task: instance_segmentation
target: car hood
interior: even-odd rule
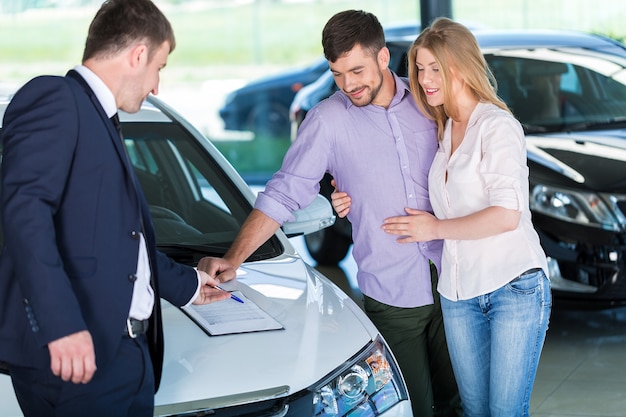
[[[285,255],[273,260],[245,264],[239,269],[237,280],[234,284],[243,294],[280,322],[285,329],[220,336],[208,336],[179,309],[165,302],[163,308],[165,340],[165,356],[162,384],[155,398],[156,406],[209,399],[212,407],[250,402],[272,395],[286,395],[309,387],[340,366],[376,337],[377,331],[354,302],[323,276],[296,256]]]
[[[543,135],[527,135],[527,147],[529,163],[531,167],[530,174],[531,183],[546,182],[555,185],[571,186],[601,192],[613,192],[622,193],[626,192],[626,130],[623,129]]]

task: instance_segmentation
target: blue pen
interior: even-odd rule
[[[239,298],[231,293],[230,296],[232,299],[240,303],[244,303],[244,301]],[[228,291],[224,289],[219,286],[213,286],[213,288],[216,288],[226,292],[228,292]]]

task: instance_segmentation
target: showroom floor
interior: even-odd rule
[[[599,311],[564,309],[557,306],[553,309],[550,327],[542,355],[531,403],[531,410],[534,416],[574,417],[601,416],[626,416],[626,307]]]
[[[540,362],[538,373],[531,401],[531,412],[533,417],[626,417],[626,307],[604,310],[590,310],[566,308],[557,305],[552,312],[550,326]],[[339,268],[317,267],[320,271],[337,283],[359,303],[360,293],[355,286],[354,278],[356,270],[353,259],[349,256],[341,263]],[[300,241],[292,239],[294,245],[307,261],[314,264]]]

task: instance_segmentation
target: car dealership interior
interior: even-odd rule
[[[378,14],[391,42],[392,60],[399,72],[406,68],[406,48],[434,16],[448,16],[483,34],[481,47],[497,78],[504,74],[511,83],[501,83],[499,91],[505,101],[514,96],[528,103],[513,110],[523,124],[530,149],[531,209],[547,254],[555,296],[548,330],[531,399],[531,412],[534,417],[626,417],[626,169],[626,88],[625,5],[591,0],[475,0],[154,0],[171,19],[177,38],[177,46],[163,70],[158,98],[181,115],[175,122],[193,131],[194,140],[202,136],[229,162],[227,187],[246,189],[235,197],[239,222],[253,197],[280,167],[285,152],[297,137],[297,129],[307,110],[337,90],[321,52],[320,33],[324,22],[338,10],[364,9]],[[0,98],[8,98],[28,79],[43,72],[60,75],[79,63],[88,22],[102,0],[1,0],[0,11]],[[304,236],[281,235],[267,246],[281,248],[280,242],[290,242],[298,256],[332,283],[322,287],[342,289],[336,303],[347,310],[341,299],[344,293],[362,308],[362,295],[356,282],[357,267],[352,254],[350,227],[335,218],[335,226]],[[533,75],[543,79],[539,82],[554,82],[559,108],[547,117],[522,113],[542,107],[547,84],[534,84]],[[169,373],[180,380],[193,375],[193,366],[186,362],[190,353],[177,343]],[[328,306],[300,288],[300,280],[276,297]],[[312,329],[306,341],[285,339],[303,351],[318,342],[312,335],[321,327],[338,325],[325,322],[323,326],[306,316]],[[186,148],[192,168],[180,174],[181,182],[203,170],[192,164],[202,159],[193,153],[203,147],[194,143]],[[321,377],[298,393],[322,397],[327,382]],[[154,199],[163,194],[161,174],[146,164],[146,173],[152,175]],[[264,295],[278,288],[272,282],[256,282],[252,292]],[[221,392],[211,403],[227,408],[237,395]],[[171,161],[181,160],[185,154],[170,143],[162,146]],[[128,132],[145,128],[139,125],[155,121],[144,115],[145,120],[128,117]],[[187,316],[172,309],[165,311],[174,326]],[[217,351],[226,339],[213,336],[205,346]],[[315,245],[332,245],[331,256],[324,259]],[[283,397],[288,390],[277,382],[270,396]],[[356,351],[345,348],[341,360],[356,360]],[[179,257],[181,248],[175,244],[160,247]],[[221,155],[210,169],[220,180]],[[292,360],[306,372],[319,371],[301,361]],[[162,415],[179,415],[175,407],[168,404]],[[339,380],[337,363],[325,372]],[[275,368],[262,368],[269,376],[281,364],[275,357]],[[201,184],[210,201],[216,191]],[[192,359],[201,362],[209,359],[195,351]],[[181,235],[180,229],[167,229],[168,237]],[[240,224],[229,220],[220,222],[231,229]],[[0,417],[12,417],[16,414],[4,414],[0,399]],[[0,227],[0,252],[5,244]],[[189,262],[197,262],[199,252],[194,253]],[[504,41],[507,30],[517,33]],[[252,265],[246,273],[259,273]],[[365,325],[363,332],[376,333]],[[176,217],[167,210],[168,221]],[[174,329],[172,340],[180,334]]]

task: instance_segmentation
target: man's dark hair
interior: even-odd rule
[[[369,50],[374,57],[385,45],[385,38],[382,26],[376,16],[371,13],[360,10],[347,10],[336,14],[328,21],[323,30],[322,35],[322,44],[325,57],[331,62],[335,62],[340,56],[351,50],[358,44],[364,49]]]
[[[173,30],[169,21],[151,0],[106,0],[96,14],[90,25],[83,55],[83,61],[99,56],[108,56],[116,53],[126,48],[135,42],[145,42],[148,47],[149,58],[167,40],[170,44],[170,52],[174,50],[175,42]]]

